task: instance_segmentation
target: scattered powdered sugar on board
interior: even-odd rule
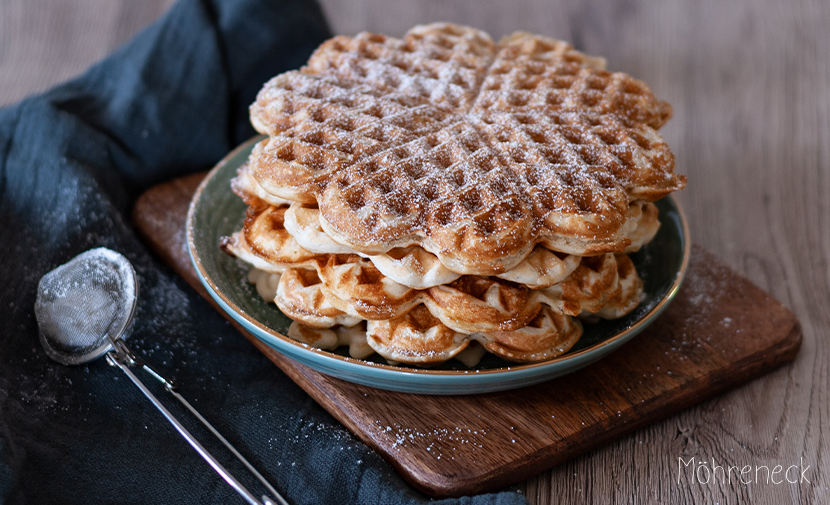
[[[674,303],[683,304],[684,323],[681,330],[672,335],[671,348],[664,353],[669,360],[684,361],[694,354],[694,348],[704,347],[717,350],[724,355],[734,355],[742,351],[739,345],[730,345],[734,340],[725,337],[732,335],[738,335],[747,331],[751,322],[747,317],[750,306],[746,304],[736,304],[732,298],[736,295],[735,276],[726,266],[718,264],[708,264],[705,269],[690,268],[690,274],[684,280],[682,294]]]
[[[390,448],[400,451],[400,447],[421,448],[439,460],[443,458],[455,459],[453,452],[462,446],[468,446],[473,451],[484,449],[483,440],[489,430],[485,428],[477,429],[454,426],[448,427],[435,427],[426,431],[409,428],[396,423],[389,425],[385,424],[378,420],[375,424],[378,433],[391,442]]]

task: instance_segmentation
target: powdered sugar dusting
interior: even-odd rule
[[[473,451],[484,450],[484,439],[489,432],[488,428],[474,428],[454,426],[446,427],[436,427],[430,430],[420,430],[407,427],[396,423],[389,425],[376,421],[375,426],[378,434],[387,440],[391,449],[399,451],[405,447],[410,450],[419,449],[433,456],[437,461],[443,458],[454,460],[454,452],[463,447]]]
[[[320,47],[303,71],[284,74],[267,83],[251,110],[253,123],[272,138],[251,156],[251,167],[265,190],[281,198],[306,202],[313,197],[321,208],[323,228],[334,240],[367,255],[418,244],[466,272],[530,252],[527,247],[547,236],[563,251],[583,254],[600,244],[608,250],[625,249],[622,233],[629,200],[657,198],[684,186],[684,178],[672,175],[673,156],[652,127],[659,127],[671,115],[668,105],[655,99],[648,87],[624,75],[598,70],[602,61],[579,53],[565,43],[527,34],[515,35],[499,46],[484,33],[467,27],[439,24],[413,28],[403,40],[372,34],[335,38]]]

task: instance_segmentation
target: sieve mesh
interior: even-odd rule
[[[35,311],[44,344],[65,362],[77,362],[92,353],[91,360],[99,355],[96,351],[109,344],[109,334],[114,338],[120,334],[131,319],[136,297],[136,288],[134,272],[128,261],[121,255],[105,248],[97,248],[86,252],[46,274],[39,282]]]

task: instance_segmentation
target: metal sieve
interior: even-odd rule
[[[175,390],[173,384],[136,356],[125,344],[127,330],[133,318],[138,294],[138,281],[131,263],[121,254],[105,248],[97,248],[85,252],[43,276],[38,286],[35,312],[40,330],[40,341],[48,356],[57,362],[67,365],[83,364],[106,354],[107,363],[120,368],[215,471],[251,505],[274,505],[274,501],[266,496],[260,501],[232,476],[186,429],[159,401],[129,368],[138,366],[155,378],[216,436],[264,485],[280,505],[289,505],[279,494],[228,441]]]

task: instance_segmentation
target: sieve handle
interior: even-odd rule
[[[209,429],[217,439],[221,441],[253,475],[257,477],[260,481],[272,494],[276,498],[280,505],[289,505],[275,489],[271,485],[222,435],[188,402],[174,389],[167,389],[174,396],[198,419],[202,422],[205,427]],[[158,375],[154,372],[149,372],[153,375]],[[145,369],[149,367],[145,364]]]
[[[251,473],[262,483],[281,505],[289,505],[274,487],[266,480],[228,440],[224,437],[181,395],[175,389],[174,383],[167,379],[133,353],[123,340],[119,338],[113,344],[115,351],[120,362],[130,367],[135,366],[140,367],[157,380],[195,417],[220,441],[224,444]],[[265,505],[273,504],[269,499]],[[268,499],[264,495],[263,499]]]
[[[179,433],[219,475],[251,505],[273,505],[272,501],[263,495],[262,503],[230,474],[185,428],[159,401],[119,358],[115,351],[107,352],[106,358],[110,365],[119,367],[165,417]]]

